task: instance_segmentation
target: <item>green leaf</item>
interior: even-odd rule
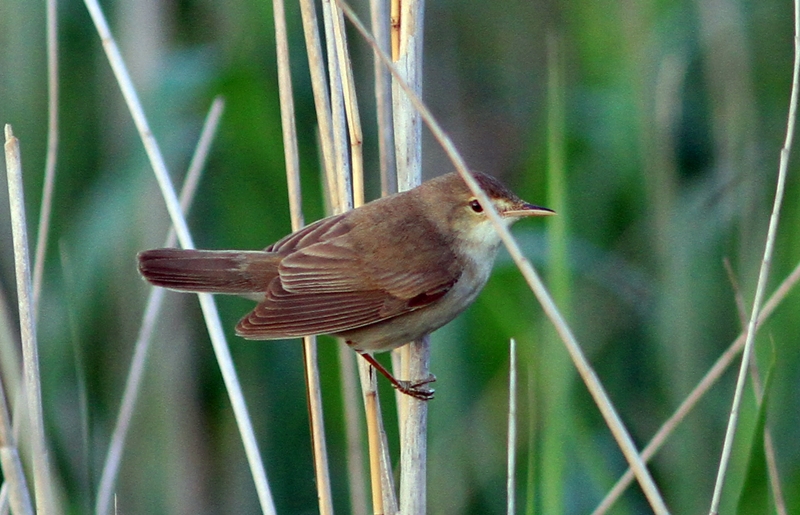
[[[756,422],[744,481],[740,495],[737,510],[737,515],[763,515],[772,512],[770,505],[770,490],[767,465],[764,444],[764,438],[767,414],[768,398],[775,361],[773,355],[764,384],[764,391]]]

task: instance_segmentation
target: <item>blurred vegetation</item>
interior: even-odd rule
[[[528,255],[552,284],[566,317],[641,448],[743,328],[723,261],[728,258],[746,302],[752,301],[786,125],[792,62],[792,5],[786,1],[494,2],[428,2],[425,24],[425,98],[473,168],[497,175],[532,203],[559,202],[558,236],[546,235],[552,220],[520,223],[515,229]],[[83,3],[59,2],[61,128],[53,222],[39,326],[45,410],[52,460],[71,513],[89,513],[148,291],[135,269],[135,253],[163,244],[169,221],[144,153]],[[504,513],[508,338],[518,338],[521,360],[519,503],[531,513],[588,513],[626,468],[621,454],[535,300],[508,259],[501,256],[493,278],[472,309],[433,336],[432,368],[438,377],[436,398],[430,405],[429,514]],[[227,108],[189,221],[199,247],[256,249],[289,232],[270,2],[147,1],[103,3],[176,183],[181,179],[212,97],[223,94]],[[194,297],[168,294],[118,482],[119,513],[256,513],[258,504],[230,407]],[[280,514],[317,512],[299,342],[248,343],[233,336],[233,326],[251,303],[224,297],[219,302]],[[46,75],[44,2],[0,2],[0,123],[11,123],[22,144],[29,225],[36,228],[46,150]],[[728,372],[689,416],[652,463],[652,470],[673,513],[701,513],[708,510],[736,374]],[[789,513],[800,513],[800,300],[794,292],[759,332],[757,354],[763,370],[774,360],[766,424],[771,429]],[[323,216],[312,102],[297,5],[287,4],[307,221]],[[338,512],[349,512],[336,344],[323,339],[320,346],[328,435]],[[769,292],[794,268],[800,256],[800,182],[792,163]],[[748,387],[721,513],[733,513],[739,501],[759,411]],[[377,170],[370,53],[355,37],[352,41],[363,113],[367,170]],[[15,294],[6,189],[0,188],[0,295],[13,307]],[[437,144],[426,139],[424,172],[431,177],[451,170]],[[649,513],[645,499],[634,485],[612,512],[616,514]],[[368,197],[378,195],[379,179],[371,174]],[[563,192],[553,195],[554,180],[563,181]],[[561,79],[548,89],[553,69]],[[548,59],[548,41],[559,49]]]

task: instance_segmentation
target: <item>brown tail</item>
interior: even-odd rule
[[[143,277],[156,286],[182,291],[230,294],[242,294],[266,291],[269,283],[276,275],[280,258],[274,254],[261,251],[224,251],[190,250],[165,248],[145,251],[138,254],[139,270]]]

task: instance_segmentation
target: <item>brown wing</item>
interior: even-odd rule
[[[295,233],[267,250],[289,253],[281,261],[278,276],[271,283],[265,299],[237,325],[237,333],[249,339],[275,339],[308,335],[336,333],[386,320],[426,306],[444,296],[460,277],[460,269],[453,254],[441,250],[429,228],[422,227],[412,232],[406,243],[388,247],[367,231],[352,232],[351,221],[344,217],[337,220],[326,219],[311,226],[301,234]]]
[[[317,243],[331,240],[349,229],[346,225],[339,223],[348,213],[328,217],[308,225],[295,232],[288,235],[264,249],[267,252],[273,252],[287,254],[299,248],[307,247]]]

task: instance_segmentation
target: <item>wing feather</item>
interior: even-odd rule
[[[429,294],[422,294],[409,299],[398,298],[380,290],[327,293],[293,293],[285,290],[277,277],[273,282],[264,300],[251,312],[240,321],[236,329],[238,335],[251,339],[279,339],[318,334],[334,334],[386,320],[423,307],[445,295],[452,285],[444,285]]]
[[[249,339],[276,339],[317,334],[334,334],[380,322],[426,306],[446,295],[460,277],[461,268],[449,245],[435,228],[424,224],[404,226],[404,237],[415,243],[392,247],[378,244],[374,240],[382,231],[351,231],[354,226],[373,223],[374,218],[354,220],[353,216],[370,216],[360,211],[327,218],[312,224],[268,247],[265,251],[282,255],[277,276],[273,279],[262,302],[237,324],[237,333]]]

